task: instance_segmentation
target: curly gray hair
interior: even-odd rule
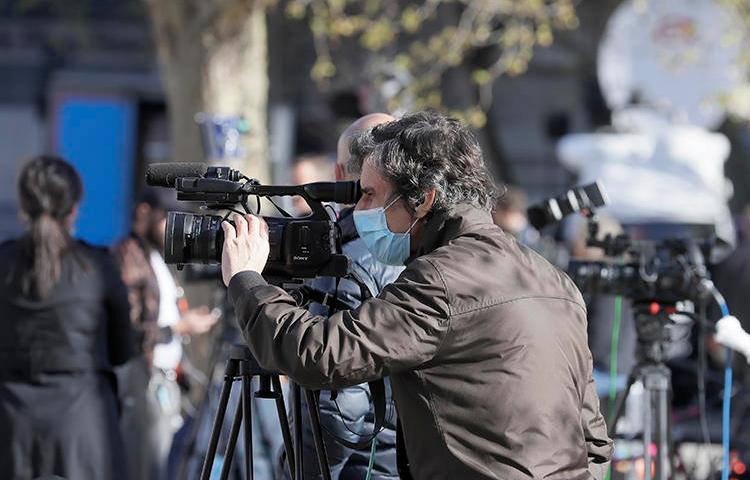
[[[397,191],[406,201],[408,208],[413,209],[423,201],[425,192],[433,187],[437,191],[432,211],[440,213],[449,211],[458,204],[470,204],[487,211],[491,211],[498,196],[498,190],[484,162],[479,144],[467,127],[456,120],[432,111],[424,111],[407,115],[397,120],[379,125],[361,133],[353,139],[350,145],[351,159],[347,168],[354,174],[361,172],[363,161],[368,160],[387,179],[395,185]]]

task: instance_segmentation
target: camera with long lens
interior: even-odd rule
[[[572,188],[560,196],[547,199],[527,208],[527,214],[530,224],[538,230],[561,221],[565,216],[575,213],[592,214],[598,208],[605,206],[608,202],[608,198],[602,185],[598,181],[590,184]]]
[[[235,211],[240,204],[245,212],[249,212],[249,197],[301,196],[313,210],[308,216],[299,218],[262,216],[268,227],[270,251],[264,274],[272,277],[291,278],[313,278],[319,276],[345,276],[348,270],[348,260],[341,252],[339,227],[326,211],[323,202],[356,203],[360,195],[358,182],[319,182],[295,186],[261,185],[257,180],[249,179],[236,170],[226,167],[210,167],[200,163],[168,163],[150,165],[146,176],[147,184],[177,189],[177,200],[200,202],[210,211]],[[164,259],[167,264],[220,264],[224,239],[221,223],[228,220],[228,215],[167,212]]]

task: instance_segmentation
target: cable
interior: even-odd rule
[[[334,221],[337,217],[338,216],[336,211],[331,204],[326,204],[325,203],[324,208],[326,208],[330,211],[332,215],[332,219],[334,219]]]
[[[293,216],[277,204],[274,201],[271,197],[266,197],[269,202],[276,208],[278,212],[282,214],[282,216],[288,218],[292,218]]]
[[[365,480],[371,480],[375,457],[377,446],[377,437],[372,439],[372,444],[370,453],[370,457],[366,476]]]
[[[340,418],[340,420],[345,429],[355,436],[363,438],[369,438],[369,441],[375,442],[378,434],[385,430],[385,424],[376,432],[369,434],[364,434],[356,432],[351,428],[349,426],[344,419],[344,416],[336,399],[332,399]],[[395,411],[395,407],[391,401],[385,421],[385,423],[391,423],[393,420],[393,416]],[[338,294],[339,290],[341,277],[336,277],[335,281],[334,298],[338,298]],[[320,425],[334,440],[339,438],[336,434],[329,430],[325,425]],[[333,305],[329,305],[329,316],[333,315],[334,311]],[[371,464],[368,470],[371,469],[372,463],[374,460],[374,446],[371,455]]]
[[[344,416],[338,404],[337,400],[333,400],[335,406],[340,417],[340,420],[348,432],[358,437],[365,438],[373,439],[386,428],[385,424],[392,423],[395,410],[395,405],[394,407],[393,401],[390,402],[384,425],[376,432],[374,432],[371,434],[365,434],[356,432],[349,427],[344,419]],[[338,438],[337,435],[326,429],[323,424],[324,429],[334,438]]]
[[[615,296],[614,311],[614,315],[611,340],[610,367],[609,387],[608,408],[608,415],[611,415],[615,408],[617,393],[618,352],[619,348],[619,338],[621,325],[622,311],[622,296]],[[612,471],[612,464],[611,461],[606,473],[605,480],[610,480]],[[611,426],[614,433],[616,426]]]
[[[241,216],[243,216],[247,213],[250,213],[248,212],[244,213],[240,211],[233,208],[227,208],[228,212],[223,218],[221,222],[229,220],[230,214],[231,213],[235,213]]]
[[[730,467],[729,463],[730,445],[731,409],[732,371],[732,350],[727,347],[726,352],[723,401],[722,414],[722,448],[723,452],[722,471],[722,480],[728,480]],[[724,298],[715,286],[711,283],[710,290],[716,302],[719,306],[723,317],[729,316],[730,312]]]
[[[614,306],[614,316],[611,341],[610,368],[609,396],[608,403],[609,411],[613,411],[616,402],[617,392],[618,359],[619,339],[622,315],[622,296],[616,296]],[[612,426],[613,430],[616,427]]]

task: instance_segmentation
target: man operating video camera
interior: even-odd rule
[[[245,339],[261,366],[284,373],[308,388],[341,388],[390,375],[413,477],[420,479],[515,478],[592,479],[593,465],[608,462],[612,447],[599,408],[591,373],[591,356],[586,343],[586,318],[583,300],[569,278],[493,224],[490,212],[496,191],[475,139],[464,125],[436,113],[420,112],[378,126],[357,136],[350,146],[354,168],[361,168],[362,196],[353,215],[357,231],[372,254],[386,264],[407,266],[398,279],[356,309],[339,312],[327,318],[308,313],[286,291],[268,284],[262,276],[269,252],[268,231],[261,218],[233,216],[234,226],[224,221],[223,274]]]

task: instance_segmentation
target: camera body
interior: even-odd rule
[[[348,263],[338,254],[340,250],[337,245],[337,228],[334,222],[329,220],[313,220],[272,217],[263,217],[268,227],[270,251],[265,274],[278,277],[309,278],[324,275],[336,276],[341,272],[347,273]],[[221,224],[224,220],[224,216],[208,214],[200,215],[183,212],[168,212],[167,218],[164,259],[166,263],[181,265],[194,263],[213,264],[220,263],[224,236]]]
[[[355,182],[320,182],[295,186],[279,186],[263,185],[228,167],[205,167],[200,164],[153,164],[146,173],[148,184],[176,188],[178,201],[203,202],[203,208],[217,212],[223,210],[236,211],[237,204],[242,205],[245,212],[249,212],[248,198],[300,195],[312,209],[311,215],[302,218],[262,216],[268,227],[270,250],[268,262],[263,274],[288,279],[313,278],[319,276],[346,276],[349,266],[348,258],[341,254],[340,228],[324,208],[323,202],[356,203],[360,195],[359,184]],[[228,220],[228,215],[187,213],[170,211],[167,215],[165,239],[165,262],[180,267],[186,264],[216,264],[221,262],[224,235],[221,223]]]
[[[580,261],[574,260],[569,263],[567,271],[570,277],[583,292],[619,295],[632,299],[636,303],[654,302],[669,305],[685,300],[691,300],[702,295],[700,282],[706,274],[702,253],[698,244],[692,240],[672,239],[661,242],[631,241],[624,235],[613,239],[603,241],[609,244],[616,242],[627,249],[627,253],[633,260],[624,262],[608,261]],[[602,246],[606,252],[613,250],[601,245],[602,242],[591,242],[595,246]]]

